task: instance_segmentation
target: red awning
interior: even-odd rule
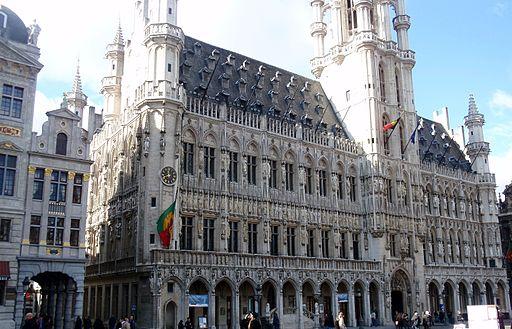
[[[9,280],[10,278],[10,271],[9,262],[7,261],[0,261],[0,280],[4,280],[2,281]]]

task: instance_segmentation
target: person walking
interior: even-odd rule
[[[372,311],[370,315],[371,325],[369,326],[373,327],[377,327],[376,312],[374,311]]]
[[[280,323],[279,318],[277,314],[274,314],[272,322],[273,328],[274,329],[280,329]]]
[[[324,320],[324,327],[327,329],[334,329],[335,324],[334,323],[334,319],[332,313],[329,312],[325,317]]]
[[[339,329],[346,329],[346,326],[344,320],[344,315],[342,311],[339,311],[339,312],[336,318],[336,322],[338,326]]]
[[[178,329],[185,329],[185,327],[183,321],[184,320],[180,320],[178,324]]]
[[[82,318],[81,320],[80,316],[77,316],[76,320],[75,321],[74,329],[82,329]],[[40,328],[44,328],[44,324],[43,326]],[[41,320],[44,322],[44,319]]]
[[[420,321],[419,322],[420,318],[418,313],[416,310],[413,315],[411,319],[411,328],[414,329],[419,329]]]
[[[25,317],[25,321],[22,327],[22,329],[38,329],[37,323],[32,313],[27,313]]]
[[[85,316],[84,319],[84,329],[92,329],[92,322],[90,318],[88,317],[90,316]]]
[[[93,329],[104,329],[104,325],[102,321],[98,318],[96,318],[93,325]]]
[[[113,315],[109,318],[108,325],[108,329],[115,329],[116,327],[116,319]]]
[[[137,329],[136,327],[136,323],[134,319],[134,316],[132,315],[130,315],[129,320],[130,325],[130,329]]]
[[[192,323],[190,319],[190,318],[189,316],[186,320],[185,324],[185,328],[188,329],[193,329],[193,327]]]
[[[251,313],[250,321],[249,324],[248,329],[262,329],[261,323],[260,321],[257,313],[253,314]]]
[[[430,329],[431,317],[430,312],[426,310],[423,316],[423,328],[426,329]]]

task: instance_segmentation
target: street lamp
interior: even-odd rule
[[[25,321],[26,300],[26,293],[28,289],[28,287],[30,283],[30,280],[27,275],[22,282],[23,286],[23,308],[22,319],[22,323],[26,322]]]

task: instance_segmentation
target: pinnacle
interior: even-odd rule
[[[124,39],[122,30],[120,21],[119,23],[115,38],[114,39],[114,44],[124,45]]]
[[[478,113],[478,108],[476,104],[475,98],[473,94],[470,94],[469,97],[469,106],[468,110],[469,114],[474,114]]]
[[[82,85],[80,73],[80,64],[79,60],[78,60],[76,72],[73,84],[73,87],[72,92],[75,94],[81,94],[83,93],[82,89]]]

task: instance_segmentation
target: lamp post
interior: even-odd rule
[[[28,289],[30,282],[29,278],[26,276],[23,281],[22,283],[23,285],[23,307],[22,320],[23,325],[25,321],[26,302],[26,293]]]

